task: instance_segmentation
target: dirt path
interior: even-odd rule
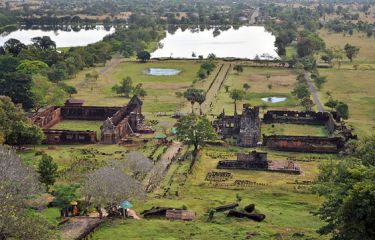
[[[212,85],[211,85],[206,94],[206,100],[202,105],[202,110],[203,114],[209,113],[211,105],[214,101],[223,83],[227,77],[228,74],[231,68],[231,64],[229,63],[224,63],[221,67],[221,68],[217,75],[213,81]]]
[[[313,98],[313,101],[317,107],[317,108],[319,112],[323,112],[324,110],[324,109],[317,95],[317,91],[316,91],[315,87],[312,82],[308,72],[306,70],[304,75],[306,80],[306,81],[308,85]]]
[[[89,217],[71,217],[73,218],[69,218],[68,222],[67,222],[60,226],[61,238],[64,240],[66,240],[81,239],[87,235],[94,229],[100,225],[103,221],[103,220],[99,218]]]

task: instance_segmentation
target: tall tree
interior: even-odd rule
[[[141,51],[137,53],[137,59],[138,59],[142,62],[144,63],[148,61],[149,59],[150,61],[151,54],[149,52],[145,51]]]
[[[186,99],[191,103],[192,109],[192,113],[194,113],[194,105],[197,101],[200,95],[203,94],[202,91],[194,88],[188,88],[183,94]]]
[[[9,72],[11,73],[6,73],[0,76],[0,95],[4,95],[10,97],[14,103],[18,104],[22,104],[22,106],[25,110],[29,110],[34,106],[33,95],[31,90],[32,88],[32,80],[31,75],[20,72]]]
[[[356,57],[359,52],[359,48],[355,46],[348,44],[347,43],[344,47],[345,52],[348,59],[352,62],[354,57]]]
[[[239,101],[243,100],[244,96],[245,96],[245,92],[242,90],[237,89],[233,89],[230,93],[230,98],[231,96],[232,100],[234,100],[235,109],[235,113],[237,113],[237,101]]]
[[[206,99],[206,95],[204,91],[202,90],[200,90],[198,95],[196,96],[196,100],[200,107],[200,115],[202,115],[203,114],[202,109],[202,105],[205,101]]]
[[[30,40],[32,41],[34,46],[43,50],[54,49],[56,49],[56,43],[48,36],[45,36],[41,37],[35,37]]]
[[[4,44],[4,49],[8,52],[14,56],[18,56],[18,55],[22,50],[26,48],[26,45],[20,42],[19,40],[15,39],[8,39]]]
[[[129,77],[127,77],[123,79],[120,85],[117,84],[112,87],[112,92],[113,90],[116,94],[120,94],[126,97],[129,97],[133,90],[132,79]]]
[[[204,116],[197,116],[193,114],[180,118],[176,124],[177,139],[181,141],[186,144],[194,146],[194,151],[195,155],[200,147],[204,146],[206,141],[216,140],[217,136],[209,120]]]
[[[43,154],[38,166],[39,179],[41,183],[42,183],[46,186],[47,190],[48,191],[49,191],[49,187],[54,184],[57,176],[57,172],[58,168],[57,164],[53,162],[53,158],[50,156],[46,154]]]

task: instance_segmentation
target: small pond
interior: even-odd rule
[[[285,97],[264,97],[266,98],[261,98],[262,101],[269,103],[276,103],[286,101],[287,98]]]
[[[177,69],[161,68],[148,68],[144,70],[145,74],[155,76],[173,76],[179,74],[181,71]]]

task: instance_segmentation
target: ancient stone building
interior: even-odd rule
[[[101,142],[110,144],[119,143],[121,139],[136,133],[150,133],[154,130],[143,125],[144,117],[141,112],[142,102],[138,97],[134,96],[126,106],[120,107],[90,106],[82,106],[83,102],[80,100],[71,100],[66,102],[64,106],[52,106],[41,110],[37,113],[29,117],[29,121],[37,125],[42,128],[46,138],[44,142],[46,144],[61,144],[88,143],[95,143],[98,141],[95,131],[77,131],[53,129],[54,125],[63,120],[103,120],[103,125],[101,128]]]
[[[267,153],[253,151],[247,154],[241,153],[237,153],[237,160],[227,160],[219,161],[217,165],[218,170],[219,169],[260,169],[267,170],[268,168]]]
[[[128,105],[122,108],[118,111],[111,117],[106,119],[103,124],[101,128],[101,142],[109,144],[118,143],[122,139],[132,134],[139,133],[152,133],[153,129],[150,128],[143,125],[144,117],[141,112],[142,101],[138,97],[134,96],[130,101]]]
[[[248,104],[244,104],[243,107],[242,114],[238,116],[237,112],[232,116],[226,116],[224,111],[211,123],[216,130],[224,139],[231,138],[236,139],[236,143],[238,146],[249,147],[255,147],[260,140],[261,136],[261,124],[259,116],[259,107],[250,108]]]
[[[299,166],[292,161],[284,161],[280,160],[276,161],[270,160],[267,159],[267,153],[263,152],[253,151],[247,154],[243,153],[237,153],[237,160],[223,160],[218,162],[217,167],[219,169],[237,169],[254,170],[273,171],[294,174],[300,174],[301,170],[300,170]]]

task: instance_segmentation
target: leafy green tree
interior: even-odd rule
[[[315,84],[319,90],[321,89],[324,83],[326,83],[327,79],[327,77],[325,76],[317,76],[314,78],[313,79],[315,83]]]
[[[34,109],[36,113],[40,108],[46,107],[44,106],[62,105],[67,96],[67,93],[56,84],[48,80],[47,77],[37,74],[39,75],[35,75],[32,77],[33,85],[31,91],[34,104]]]
[[[132,80],[129,76],[125,78],[124,78],[119,86],[118,84],[117,84],[112,87],[112,91],[116,93],[124,96],[128,98],[132,92],[133,91],[133,87]]]
[[[20,42],[19,40],[15,39],[8,39],[4,44],[4,48],[6,51],[14,56],[17,56],[22,50],[26,48],[26,45]]]
[[[25,110],[29,110],[34,106],[33,95],[31,90],[32,88],[32,80],[31,75],[20,72],[12,72],[8,73],[4,73],[2,77],[0,77],[0,95],[4,95],[10,97],[14,103],[18,104],[22,104],[22,106]]]
[[[238,89],[234,89],[230,92],[230,96],[234,102],[235,110],[236,113],[237,111],[237,101],[239,101],[243,100],[244,96],[245,96],[245,92],[242,90]]]
[[[3,73],[12,72],[16,71],[16,68],[19,64],[19,60],[18,58],[13,56],[9,54],[5,55],[0,56],[0,78]]]
[[[137,53],[137,59],[141,60],[140,61],[144,63],[148,61],[149,59],[150,61],[151,55],[149,52],[145,51],[141,51]]]
[[[9,97],[0,96],[0,132],[2,136],[4,143],[11,145],[34,144],[40,144],[44,136],[42,131],[39,127],[32,125],[26,120],[25,115],[21,107],[14,104]]]
[[[332,108],[331,109],[331,111],[337,106],[338,102],[338,101],[331,98],[324,104],[326,107]]]
[[[73,94],[77,94],[77,90],[74,86],[68,85],[62,82],[61,82],[57,84],[59,85],[58,86],[64,91],[69,94],[69,96],[70,98]]]
[[[191,103],[192,109],[192,113],[194,113],[194,106],[195,102],[197,102],[203,93],[202,94],[202,90],[200,90],[193,88],[188,88],[183,94],[186,99]]]
[[[41,61],[37,60],[22,60],[20,64],[17,66],[16,70],[27,74],[36,74],[40,73],[47,72],[48,68],[49,68],[47,64]]]
[[[311,97],[306,97],[302,99],[301,98],[300,102],[302,106],[303,106],[306,111],[311,111],[311,110],[314,105],[313,101],[309,98]]]
[[[243,89],[246,91],[248,91],[251,87],[248,83],[244,83],[243,85]]]
[[[347,43],[344,47],[345,52],[348,59],[352,62],[354,57],[355,58],[358,54],[359,52],[359,48],[355,46],[348,44]]]
[[[348,148],[349,157],[337,162],[331,162],[321,165],[321,171],[315,186],[312,188],[316,193],[324,197],[325,200],[318,212],[315,213],[327,223],[319,229],[319,234],[330,235],[332,239],[349,240],[358,239],[375,239],[375,232],[373,228],[375,221],[375,185],[375,151],[375,135],[366,137],[359,141],[353,141],[347,144]]]
[[[200,147],[204,146],[206,141],[210,141],[215,140],[217,136],[209,120],[204,116],[197,116],[193,114],[180,118],[176,124],[177,139],[181,141],[185,144],[192,145],[194,146],[194,155],[196,155]]]
[[[50,156],[46,154],[43,154],[38,166],[39,179],[41,183],[42,183],[46,186],[47,190],[48,191],[49,191],[49,187],[54,184],[57,176],[58,165],[57,164],[53,162],[53,158]]]
[[[206,95],[204,91],[202,90],[201,89],[196,97],[196,102],[199,104],[200,108],[200,115],[202,115],[203,114],[202,109],[202,104],[204,103],[206,99]]]
[[[297,83],[292,92],[292,95],[296,96],[298,99],[302,99],[308,97],[310,97],[310,92],[307,85],[304,83]]]
[[[335,108],[339,116],[343,118],[344,119],[348,119],[349,117],[349,108],[347,104],[346,103],[339,101],[341,102],[338,102]]]
[[[243,72],[243,66],[239,64],[236,64],[233,68],[237,73],[238,74],[242,72]]]
[[[138,83],[140,84],[137,84],[133,90],[133,94],[140,97],[144,97],[147,96],[147,92],[146,91],[142,86],[143,86],[142,83]]]
[[[54,49],[56,49],[56,43],[48,36],[45,36],[41,37],[35,37],[30,40],[32,41],[34,46],[43,50]]]
[[[52,193],[55,198],[54,203],[55,201],[56,206],[60,208],[61,210],[61,217],[65,217],[68,216],[69,211],[68,210],[71,204],[70,203],[71,201],[76,200],[78,199],[79,195],[77,190],[79,189],[79,185],[74,184],[72,185],[56,185],[55,184],[53,193]]]

